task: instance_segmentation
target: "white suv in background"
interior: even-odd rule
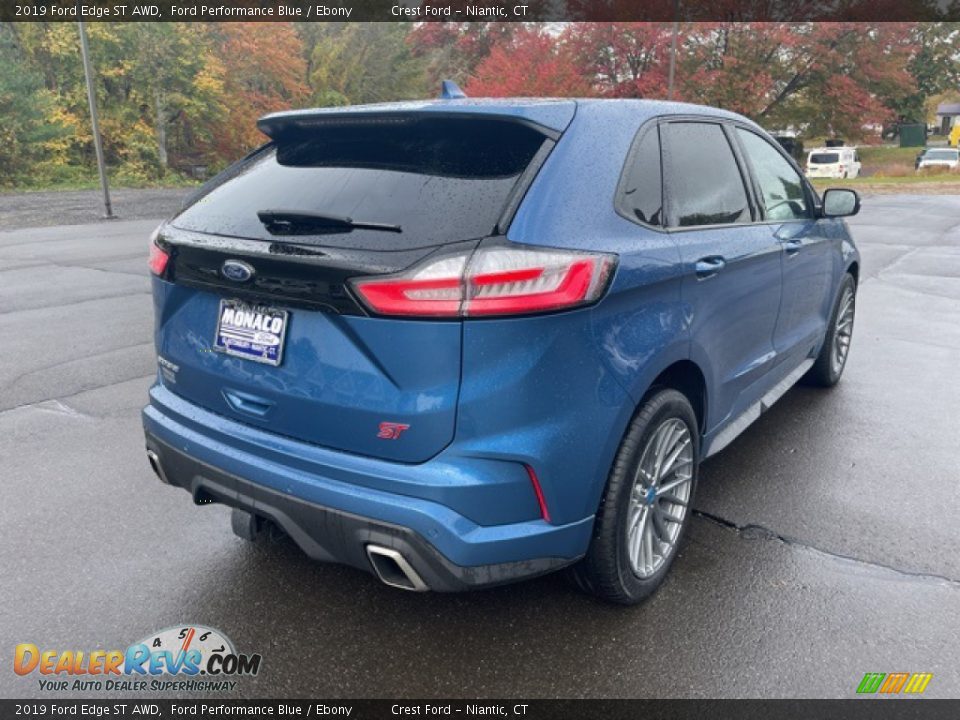
[[[834,147],[817,148],[809,152],[807,159],[806,172],[807,176],[813,178],[855,178],[859,176],[861,168],[860,158],[857,149],[853,147],[840,146]]]

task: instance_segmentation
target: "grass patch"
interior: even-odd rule
[[[861,177],[853,179],[833,179],[819,178],[810,180],[819,191],[832,187],[842,187],[854,189],[864,194],[881,194],[898,193],[919,195],[926,194],[960,194],[960,173],[924,174],[917,174],[912,172],[908,175],[902,176]]]
[[[960,173],[950,172],[937,174],[917,173],[911,170],[910,175],[898,176],[882,176],[860,177],[852,179],[842,179],[814,178],[810,179],[813,185],[818,188],[835,187],[839,186],[855,188],[859,186],[893,184],[905,185],[924,184],[960,184]]]
[[[0,186],[0,194],[10,194],[28,192],[100,190],[100,183],[98,175],[67,173],[62,177],[51,179],[36,179],[19,182],[9,186]],[[160,189],[169,188],[188,188],[200,185],[201,181],[173,172],[167,173],[162,179],[146,179],[125,174],[121,171],[117,173],[108,172],[108,181],[110,188]]]
[[[917,155],[925,149],[921,147],[909,147],[903,148],[895,146],[859,146],[858,149],[864,168],[874,168],[878,169],[888,166],[904,165],[912,169]]]

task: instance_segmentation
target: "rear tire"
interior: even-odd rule
[[[833,387],[841,379],[849,353],[855,316],[856,283],[851,274],[847,273],[843,279],[831,314],[823,344],[814,364],[804,378],[807,384],[823,387]]]
[[[595,522],[593,537],[585,558],[571,570],[575,582],[582,589],[608,601],[628,605],[638,604],[656,591],[668,573],[690,521],[699,465],[700,440],[697,419],[688,399],[675,389],[665,389],[650,394],[629,426],[614,462]]]

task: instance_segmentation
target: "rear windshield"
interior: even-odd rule
[[[839,153],[811,153],[809,160],[809,164],[833,164],[839,162]]]
[[[194,202],[173,220],[175,227],[207,233],[253,239],[371,250],[414,249],[492,235],[514,187],[544,142],[546,136],[526,125],[506,120],[466,118],[413,118],[396,121],[345,121],[283,137],[212,181]],[[354,225],[368,224],[389,226],[389,230],[354,227],[347,230],[342,223],[316,229],[326,218],[351,219]],[[279,212],[295,225],[264,222]]]

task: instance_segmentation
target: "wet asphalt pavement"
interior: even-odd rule
[[[960,196],[888,196],[868,198],[852,225],[864,259],[853,348],[844,380],[833,392],[796,387],[726,450],[704,464],[691,534],[665,586],[649,603],[629,610],[585,598],[556,576],[468,595],[411,594],[388,589],[360,571],[310,562],[288,541],[255,547],[232,536],[225,507],[194,507],[186,493],[161,485],[146,465],[139,416],[155,366],[145,238],[157,222],[134,220],[13,230],[9,214],[0,233],[0,573],[0,697],[42,696],[35,676],[19,678],[10,670],[14,645],[24,641],[55,649],[120,649],[157,629],[198,622],[222,629],[242,652],[263,654],[260,676],[240,681],[234,697],[719,697],[800,696],[851,697],[864,672],[933,672],[926,696],[960,697],[960,471],[957,460],[960,437]]]

